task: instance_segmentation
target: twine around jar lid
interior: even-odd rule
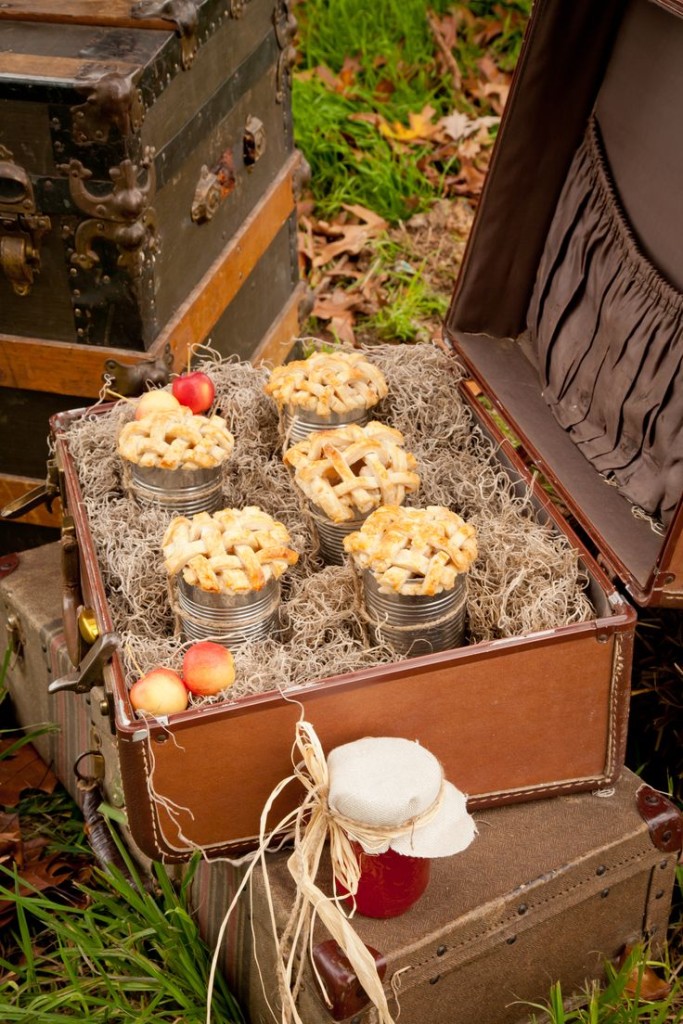
[[[476,834],[476,826],[466,807],[466,796],[445,778],[441,764],[435,756],[416,742],[395,737],[367,737],[333,749],[328,756],[329,786],[328,806],[350,837],[358,840],[366,853],[380,853],[390,849],[404,855],[429,858],[450,856],[468,847]],[[358,835],[354,831],[354,823],[359,824]]]

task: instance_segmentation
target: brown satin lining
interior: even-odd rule
[[[596,121],[592,118],[568,174],[546,242],[527,319],[535,343],[544,396],[559,423],[567,430],[580,451],[634,503],[666,520],[675,508],[683,483],[683,297],[643,255],[623,212],[606,161]]]

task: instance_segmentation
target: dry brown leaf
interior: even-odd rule
[[[11,740],[2,740],[0,746],[0,800],[3,807],[14,807],[18,803],[22,792],[29,789],[39,789],[48,794],[52,793],[58,782],[56,777],[48,767],[31,744],[25,744],[11,754],[6,754],[13,744]]]
[[[643,963],[634,965],[624,988],[624,992],[631,997],[637,998],[648,1001],[659,1001],[667,998],[671,990],[671,985],[665,981],[649,966]],[[626,946],[617,963],[620,970],[633,951],[633,947]]]
[[[360,223],[328,224],[319,220],[317,227],[329,236],[333,236],[335,240],[327,243],[318,252],[313,261],[313,267],[321,267],[343,254],[358,254],[370,240],[382,234],[387,228],[387,222],[372,211],[359,205],[345,205],[344,209],[359,219]]]

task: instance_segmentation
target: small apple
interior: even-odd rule
[[[231,652],[220,644],[209,641],[202,641],[193,645],[186,651],[183,661],[183,674],[184,684],[190,692],[203,696],[213,695],[232,685],[235,678],[234,660]]]
[[[156,389],[145,392],[138,401],[135,413],[135,419],[138,420],[154,413],[171,411],[179,409],[180,403],[176,397],[170,392],[160,389]]]
[[[189,407],[194,414],[206,413],[212,405],[215,397],[215,387],[210,377],[201,371],[195,371],[179,375],[172,382],[172,394],[180,404]]]
[[[189,702],[188,692],[181,678],[177,673],[170,669],[159,667],[151,670],[134,683],[129,692],[131,703],[134,709],[158,716],[166,715],[185,710]]]

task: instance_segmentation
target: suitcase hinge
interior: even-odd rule
[[[40,271],[40,247],[43,235],[51,229],[51,218],[37,212],[32,182],[27,171],[12,159],[12,152],[0,144],[0,264],[15,293],[20,296],[26,296],[30,291],[35,274]]]
[[[162,386],[168,383],[173,364],[173,354],[170,343],[167,343],[162,352],[156,359],[145,360],[132,364],[123,364],[113,359],[107,359],[104,364],[104,375],[112,377],[114,388],[121,396],[128,397],[140,395],[147,385]]]
[[[156,214],[149,201],[154,197],[156,181],[153,160],[154,150],[147,146],[139,166],[128,159],[108,171],[114,184],[109,194],[104,196],[90,192],[85,183],[93,174],[74,158],[68,165],[61,165],[59,170],[68,173],[71,199],[79,209],[91,217],[78,225],[75,237],[75,250],[71,256],[72,263],[89,270],[100,260],[93,248],[95,239],[104,239],[114,243],[119,250],[118,265],[129,269],[133,276],[140,276],[147,255],[157,250],[157,231]]]
[[[131,13],[134,18],[143,19],[156,18],[173,23],[176,33],[180,38],[182,68],[186,70],[191,66],[198,48],[198,12],[195,3],[191,0],[143,0],[132,7]]]
[[[135,84],[141,72],[137,70],[133,73],[128,75],[112,72],[102,75],[99,79],[86,84],[78,90],[87,93],[86,103],[71,108],[74,141],[78,146],[90,143],[103,143],[108,141],[112,125],[116,126],[123,137],[139,131],[144,117],[144,112],[141,95]]]
[[[653,844],[659,851],[679,853],[683,846],[683,815],[666,796],[647,785],[641,785],[636,794],[636,801],[639,812],[648,827]]]

